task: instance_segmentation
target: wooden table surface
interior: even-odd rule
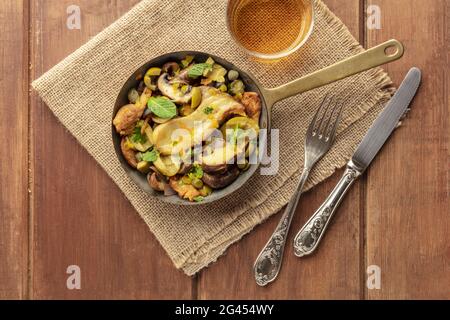
[[[393,37],[405,43],[406,52],[402,59],[385,67],[397,86],[411,66],[417,66],[423,70],[423,83],[408,118],[344,200],[318,252],[313,256],[300,260],[287,250],[282,272],[275,283],[266,288],[257,287],[252,277],[251,266],[257,254],[277,223],[279,216],[274,216],[230,248],[225,256],[193,278],[175,269],[167,255],[119,190],[89,155],[62,126],[29,86],[31,82],[130,9],[139,0],[2,0],[0,4],[0,130],[3,135],[0,172],[0,298],[7,299],[229,299],[446,299],[450,299],[449,138],[449,104],[450,0],[326,0],[327,5],[340,17],[358,40],[368,48]],[[297,230],[325,198],[339,178],[341,170],[334,176],[302,197],[292,228]],[[68,265],[78,265],[81,269],[81,290],[68,290],[66,285]],[[81,29],[69,30],[66,25],[67,7],[74,4],[81,8]],[[381,8],[381,29],[368,29],[366,10],[372,4]],[[366,286],[368,266],[381,267],[381,289],[370,289]]]

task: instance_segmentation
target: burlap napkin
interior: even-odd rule
[[[316,22],[314,33],[305,47],[291,56],[278,62],[269,64],[255,61],[242,52],[235,44],[227,31],[225,19],[226,1],[214,0],[144,0],[125,15],[33,83],[35,89],[65,127],[69,130],[104,169],[121,189],[165,249],[177,268],[181,268],[191,276],[218,258],[232,244],[286,204],[292,194],[303,163],[303,147],[305,132],[314,112],[326,92],[345,99],[345,110],[337,141],[332,149],[315,168],[307,184],[310,188],[327,178],[339,167],[343,166],[393,90],[388,76],[380,69],[375,69],[325,87],[286,100],[276,105],[273,112],[273,127],[280,129],[279,170],[277,175],[263,176],[258,173],[242,188],[231,196],[211,205],[191,207],[169,205],[154,199],[138,188],[121,167],[114,151],[111,136],[111,123],[113,106],[118,93],[126,79],[139,67],[152,58],[168,52],[186,50],[199,50],[220,56],[253,74],[267,87],[277,86],[333,63],[363,50],[340,20],[320,1],[315,2]]]

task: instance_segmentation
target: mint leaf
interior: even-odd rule
[[[175,104],[171,101],[163,97],[151,97],[148,102],[148,107],[156,116],[161,118],[168,119],[175,117],[177,114],[177,108]]]
[[[208,69],[211,69],[212,71],[212,65],[207,63],[200,63],[192,66],[188,72],[188,77],[195,79],[203,75],[204,71]]]
[[[158,158],[158,152],[154,149],[150,150],[152,151],[148,151],[142,154],[142,160],[148,162],[153,162],[157,160]]]
[[[145,143],[147,139],[146,135],[142,135],[141,132],[141,127],[136,126],[133,131],[133,133],[131,136],[131,141],[135,143]]]
[[[200,202],[204,201],[204,197],[202,196],[197,196],[192,199],[196,202]]]

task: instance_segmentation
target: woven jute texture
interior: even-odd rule
[[[144,0],[118,20],[34,82],[33,87],[60,121],[100,165],[120,188],[164,248],[177,268],[182,268],[186,274],[193,275],[222,255],[229,246],[284,206],[292,195],[303,164],[303,146],[306,129],[323,97],[327,92],[345,101],[345,109],[337,140],[333,147],[314,169],[307,184],[307,190],[332,175],[336,168],[342,167],[350,157],[355,148],[394,90],[388,76],[380,69],[374,69],[327,86],[285,100],[275,105],[273,112],[273,128],[279,129],[279,167],[277,175],[265,176],[258,172],[237,192],[213,204],[193,207],[169,205],[153,198],[144,192],[127,176],[115,154],[111,137],[111,123],[113,108],[117,95],[127,78],[139,67],[154,57],[173,51],[198,50],[221,56],[255,76],[265,87],[274,87],[334,63],[364,50],[340,20],[320,1],[315,2],[316,20],[314,33],[305,47],[287,58],[275,63],[258,62],[249,57],[236,46],[226,29],[226,1],[218,0]]]

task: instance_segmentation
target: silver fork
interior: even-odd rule
[[[296,189],[283,214],[280,221],[271,237],[257,258],[254,265],[254,274],[256,282],[259,286],[264,286],[275,280],[281,268],[284,250],[288,233],[294,213],[302,192],[304,185],[308,178],[310,171],[320,158],[329,150],[333,143],[340,118],[343,104],[330,97],[327,95],[316,113],[306,133],[305,146],[305,159],[303,171]]]

